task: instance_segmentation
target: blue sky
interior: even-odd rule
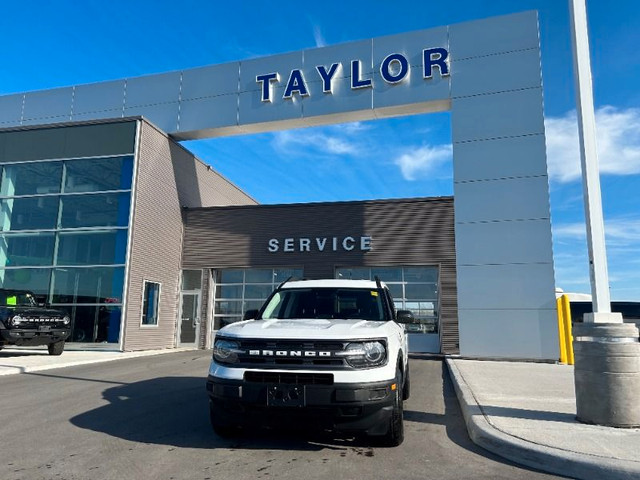
[[[287,3],[247,1],[121,1],[23,0],[19,2],[3,2],[0,31],[4,43],[0,95],[19,92],[102,81],[227,62],[432,27],[525,10],[539,10],[556,283],[567,291],[589,292],[589,286],[577,138],[568,9],[568,0],[463,0],[446,2],[408,1],[393,2],[369,1]],[[276,203],[448,195],[453,193],[449,116],[443,113],[309,129],[187,142],[186,146],[262,203]],[[591,46],[611,290],[613,300],[640,300],[640,53],[640,3],[636,0],[587,0]]]

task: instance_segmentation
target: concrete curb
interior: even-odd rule
[[[473,442],[489,451],[516,463],[547,472],[584,480],[631,480],[640,478],[640,463],[597,456],[556,448],[531,442],[511,435],[498,429],[491,424],[490,420],[484,413],[455,363],[455,359],[445,358],[465,421],[469,435]]]
[[[96,355],[92,358],[84,357],[84,358],[41,365],[28,365],[24,366],[16,365],[0,365],[0,376],[28,373],[75,366],[94,364],[141,357],[198,350],[195,348],[172,348],[174,349],[151,350],[143,351],[127,352],[111,351],[107,352],[103,351],[96,351],[92,352],[86,351],[74,351],[64,352],[63,356],[66,354],[70,356],[77,352],[91,356]],[[21,349],[15,351],[20,353],[29,352],[29,350]],[[5,348],[3,352],[11,353],[13,349]],[[43,358],[52,359],[48,355]],[[36,352],[41,354],[41,351]]]

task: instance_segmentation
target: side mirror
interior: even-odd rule
[[[251,320],[256,319],[259,313],[259,310],[257,309],[252,309],[246,311],[243,317],[243,320]]]
[[[409,324],[416,323],[416,320],[413,314],[410,310],[397,310],[396,322],[402,324]]]

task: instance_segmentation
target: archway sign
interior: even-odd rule
[[[449,110],[451,114],[454,165],[454,187],[460,350],[463,355],[558,359],[548,184],[545,145],[537,12],[526,12],[454,25],[225,64],[154,75],[0,97],[0,127],[135,116],[142,115],[178,140],[250,133]]]

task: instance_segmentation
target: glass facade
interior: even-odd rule
[[[0,287],[33,291],[39,301],[49,303],[55,308],[66,311],[72,318],[73,331],[69,341],[118,343],[119,339],[133,170],[133,155],[11,162],[0,163]]]
[[[396,308],[412,311],[418,323],[405,325],[405,329],[411,333],[439,333],[439,293],[438,284],[439,272],[438,267],[430,266],[406,266],[404,267],[372,267],[336,268],[336,278],[374,280],[376,276],[387,285],[393,297]]]
[[[269,268],[267,269],[232,269],[216,270],[215,278],[214,329],[218,329],[230,323],[242,320],[244,314],[247,310],[259,309],[274,289],[281,283],[291,277],[302,278],[303,272],[302,268]]]

